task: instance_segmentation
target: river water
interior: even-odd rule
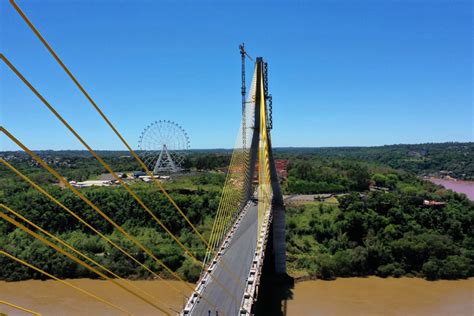
[[[0,299],[40,313],[44,315],[62,315],[74,316],[84,315],[91,316],[99,315],[109,316],[126,314],[92,298],[70,287],[53,280],[42,281],[36,280],[29,280],[17,282],[8,282],[0,281]],[[68,282],[103,298],[123,308],[137,316],[144,315],[160,315],[164,314],[108,281],[85,279],[75,279]],[[175,315],[173,310],[180,311],[184,303],[184,296],[177,293],[173,287],[187,294],[192,291],[183,284],[177,281],[159,281],[131,281],[136,286],[156,298],[154,302],[164,302],[172,309],[168,309],[170,314]],[[0,304],[0,311],[11,315],[31,315]]]
[[[366,278],[339,278],[334,281],[308,281],[297,283],[293,291],[294,300],[288,301],[287,315],[329,315],[333,316],[360,315],[415,315],[419,316],[438,315],[474,315],[474,279],[451,281],[437,281],[433,282],[415,278],[387,278],[370,277]]]
[[[447,179],[433,178],[428,179],[434,183],[440,185],[441,185],[446,188],[459,193],[463,193],[472,201],[474,201],[474,181],[451,180]]]
[[[334,281],[310,281],[298,282],[292,290],[294,298],[286,303],[286,315],[302,316],[307,315],[422,315],[474,315],[474,278],[466,280],[431,282],[416,278],[384,279],[373,277],[366,278],[340,278]],[[18,282],[0,282],[0,299],[31,309],[46,315],[121,315],[119,311],[107,306],[55,281],[44,281],[31,280]],[[137,315],[160,315],[157,311],[107,281],[76,279],[69,282],[101,296]],[[183,297],[178,295],[162,281],[133,281],[133,283],[170,306],[179,311],[184,302]],[[28,315],[0,304],[0,311],[9,315]],[[189,292],[183,284],[171,281],[173,286],[178,287],[184,291]]]

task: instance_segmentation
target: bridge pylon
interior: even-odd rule
[[[268,144],[268,160],[270,172],[270,180],[272,192],[272,218],[271,232],[273,249],[269,253],[274,256],[274,271],[278,274],[286,275],[286,254],[285,231],[285,209],[279,181],[273,157],[271,142],[270,128],[261,126],[261,121],[269,122],[268,93],[268,68],[267,64],[262,57],[257,57],[255,68],[255,97],[254,108],[250,109],[253,113],[253,121],[251,127],[253,130],[250,148],[249,179],[254,179],[257,164],[259,144],[263,133],[266,133],[266,141]],[[254,191],[254,187],[252,181],[248,181],[246,190],[247,194],[247,199],[250,199]],[[262,114],[267,119],[261,120]],[[263,102],[263,107],[257,106]],[[263,90],[263,94],[258,92]]]
[[[261,282],[263,272],[267,275],[271,275],[270,279],[285,281],[289,280],[286,269],[285,220],[285,208],[272,150],[272,145],[270,132],[272,128],[271,97],[268,93],[268,65],[261,56],[255,60],[255,71],[247,96],[243,101],[242,124],[237,138],[238,142],[233,152],[217,213],[209,240],[209,246],[205,258],[206,267],[201,275],[194,292],[186,304],[181,314],[185,316],[192,315],[252,315],[263,300],[259,297],[265,292],[266,284]],[[206,298],[214,304],[210,304],[202,298]]]

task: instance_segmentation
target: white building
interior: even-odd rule
[[[72,181],[68,182],[74,187],[80,188],[96,186],[109,186],[113,184],[113,182],[109,180],[89,180],[80,182]]]

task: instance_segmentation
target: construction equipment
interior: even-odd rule
[[[246,147],[246,116],[245,111],[246,99],[245,101],[246,95],[246,85],[245,81],[246,77],[245,72],[245,61],[246,57],[253,61],[253,60],[249,54],[245,51],[245,47],[244,43],[243,43],[239,45],[239,47],[241,56],[242,78],[241,92],[242,96],[242,132],[243,148],[245,151]]]

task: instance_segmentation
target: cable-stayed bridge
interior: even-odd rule
[[[181,208],[130,145],[39,31],[15,2],[10,0],[11,4],[94,109],[110,128],[142,168],[151,178],[152,185],[157,187],[207,250],[204,258],[200,257],[181,241],[160,218],[158,210],[151,209],[140,197],[133,187],[125,182],[103,159],[76,130],[6,56],[0,53],[0,58],[4,64],[39,100],[44,107],[75,137],[127,192],[130,196],[157,225],[179,248],[183,256],[190,259],[203,270],[196,286],[190,285],[120,223],[116,222],[79,190],[73,186],[57,171],[4,127],[0,126],[0,131],[61,183],[66,189],[70,190],[90,208],[110,224],[135,247],[173,278],[183,283],[184,287],[179,288],[167,282],[169,288],[188,301],[180,311],[119,275],[50,232],[40,227],[8,205],[0,204],[2,219],[50,247],[99,277],[108,281],[155,309],[157,314],[208,315],[251,315],[261,287],[262,271],[266,268],[281,276],[286,276],[285,239],[285,217],[284,206],[272,152],[271,138],[272,120],[271,96],[268,92],[268,65],[261,57],[256,59],[254,71],[248,94],[243,80],[242,119],[210,237],[206,239],[186,215],[186,210]],[[53,196],[10,163],[0,157],[1,164],[43,195],[133,262],[139,268],[145,270],[155,278],[162,279],[161,275],[148,266],[127,248],[114,242],[81,216]],[[19,264],[26,266],[48,277],[56,280],[122,313],[133,314],[126,307],[103,298],[99,295],[60,279],[35,265],[0,249],[0,254]],[[1,302],[12,307],[38,314],[27,307],[17,305],[13,302]],[[244,70],[245,57],[242,53]]]
[[[269,114],[267,105],[268,95],[267,63],[261,58],[257,58],[253,78],[247,99],[243,107],[243,123],[232,158],[210,241],[210,246],[206,258],[207,267],[197,285],[183,312],[184,315],[207,315],[210,311],[214,316],[216,309],[199,297],[203,296],[212,298],[219,303],[217,311],[221,310],[227,315],[250,315],[258,291],[260,278],[265,260],[265,254],[273,255],[274,269],[277,274],[286,275],[285,242],[285,229],[284,206],[271,149]],[[228,285],[225,291],[213,280],[218,279]],[[268,238],[272,238],[272,248],[267,250]],[[244,144],[250,145],[247,149]]]

